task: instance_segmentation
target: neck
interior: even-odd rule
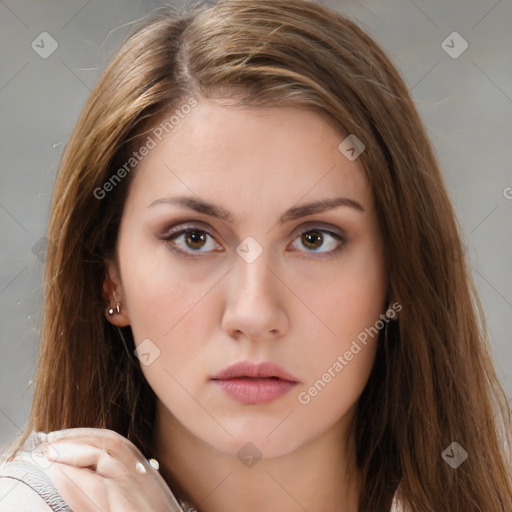
[[[184,499],[199,512],[233,512],[241,510],[253,512],[285,510],[289,512],[318,512],[328,510],[343,512],[357,512],[359,495],[361,487],[361,476],[356,465],[355,443],[352,429],[346,429],[344,442],[340,443],[340,426],[336,425],[316,439],[286,455],[260,460],[251,467],[247,467],[235,456],[222,453],[201,441],[187,430],[157,401],[157,415],[155,429],[155,454],[160,464],[160,473],[178,498]]]

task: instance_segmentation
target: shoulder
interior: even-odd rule
[[[52,510],[36,492],[26,484],[12,478],[4,477],[0,476],[0,512],[52,512]]]
[[[16,474],[16,470],[11,476],[11,468],[18,466],[2,457],[0,460],[0,512],[51,512],[52,509],[47,505],[42,497]],[[23,446],[19,451],[21,453],[31,449],[35,443],[37,436],[36,432],[30,432]]]
[[[31,433],[24,444],[19,448],[14,456],[2,461],[0,465],[0,512],[51,512],[55,510],[67,511],[71,510],[58,491],[40,463],[41,459],[34,451],[41,441],[36,433]]]

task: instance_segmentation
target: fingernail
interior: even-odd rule
[[[46,455],[48,451],[48,444],[43,442],[33,450],[33,453],[38,456],[46,457]]]
[[[57,460],[59,456],[57,451],[53,446],[49,445],[48,446],[44,455],[47,459],[51,461],[55,461]]]
[[[42,442],[46,442],[48,437],[48,434],[42,431],[37,431],[36,433],[36,437]]]
[[[57,460],[59,455],[57,450],[56,449],[52,444],[48,443],[44,443],[36,450],[40,455],[44,457],[48,460],[53,461]]]

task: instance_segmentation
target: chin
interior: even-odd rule
[[[271,458],[286,455],[296,450],[307,441],[307,434],[304,430],[304,425],[300,426],[290,422],[286,425],[287,419],[281,424],[282,418],[267,418],[260,420],[245,417],[242,421],[232,422],[224,422],[227,430],[231,433],[233,437],[226,435],[211,437],[211,430],[203,439],[215,449],[228,455],[240,458],[247,456]]]

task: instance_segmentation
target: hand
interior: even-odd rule
[[[161,475],[148,462],[142,453],[128,440],[112,430],[93,428],[74,428],[52,432],[48,436],[48,443],[43,443],[37,448],[36,452],[46,448],[50,462],[41,465],[57,489],[73,510],[87,512],[141,512],[183,512]]]

